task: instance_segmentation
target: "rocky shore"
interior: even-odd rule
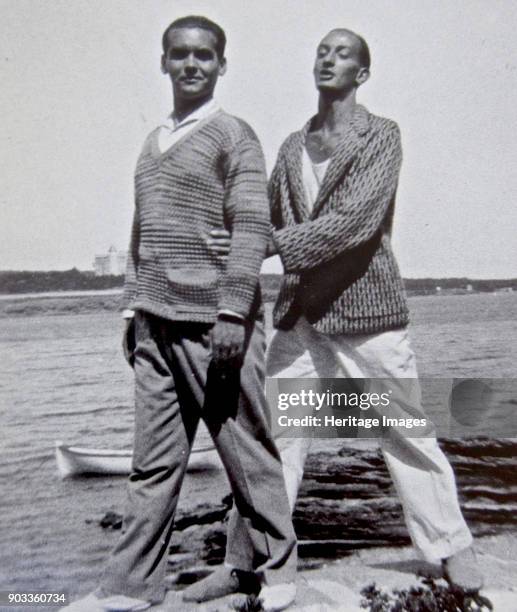
[[[294,515],[294,523],[299,538],[300,566],[308,569],[322,566],[328,559],[336,559],[349,555],[354,551],[381,547],[402,546],[410,543],[402,514],[402,510],[380,452],[377,448],[351,447],[347,444],[337,452],[317,452],[310,455]],[[442,441],[441,445],[450,459],[456,474],[461,503],[466,519],[476,537],[516,532],[517,522],[517,441],[509,440],[479,439]],[[169,559],[171,573],[179,583],[187,583],[210,571],[211,566],[222,562],[225,548],[225,521],[232,499],[226,497],[212,503],[205,503],[184,509],[178,513]]]

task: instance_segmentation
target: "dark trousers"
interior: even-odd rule
[[[265,337],[262,323],[250,324],[243,368],[222,372],[210,365],[209,325],[168,321],[142,312],[136,312],[136,335],[135,364],[136,404],[133,466],[128,485],[128,505],[125,515],[125,531],[113,552],[102,580],[100,590],[104,595],[123,594],[154,602],[162,601],[165,594],[163,583],[176,506],[199,419],[204,420],[226,470],[234,498],[234,507],[230,521],[234,528],[229,529],[226,562],[238,569],[263,571],[266,583],[293,581],[296,569],[296,541],[284,483],[280,457],[269,430],[269,412],[264,393]]]

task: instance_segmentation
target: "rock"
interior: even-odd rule
[[[123,517],[122,515],[112,511],[108,511],[104,516],[99,522],[99,524],[102,528],[106,528],[116,530],[121,529],[123,522]]]
[[[318,566],[322,560],[346,556],[353,550],[408,544],[410,540],[403,518],[402,509],[380,451],[372,448],[357,449],[346,446],[336,452],[317,452],[309,456],[293,519],[300,543],[299,548],[301,567]],[[446,440],[441,442],[455,470],[460,500],[466,518],[475,536],[496,534],[516,529],[517,520],[517,442],[510,440],[475,439],[471,440]],[[208,572],[212,566],[223,562],[226,542],[226,520],[231,504],[231,495],[217,502],[199,504],[178,513],[170,549],[169,570],[182,573],[186,582],[190,579],[188,572],[197,567],[196,572]],[[110,528],[121,528],[122,516],[112,512],[106,514],[100,525]]]

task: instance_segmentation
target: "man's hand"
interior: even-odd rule
[[[135,335],[135,327],[134,318],[129,318],[124,320],[125,322],[125,327],[122,341],[122,345],[124,356],[129,365],[132,367],[134,366],[134,352],[136,344]]]
[[[223,318],[219,318],[215,324],[211,332],[211,338],[212,358],[215,365],[222,368],[229,366],[240,367],[243,361],[245,340],[245,321],[231,320]]]
[[[271,257],[275,255],[279,254],[278,251],[277,247],[274,241],[272,236],[270,236],[267,248],[266,257]]]
[[[220,229],[215,229],[210,232],[210,237],[208,244],[210,251],[226,260],[230,252],[231,240],[231,234],[226,229],[222,228]],[[266,258],[278,254],[277,248],[272,237],[270,237],[266,254]]]
[[[227,259],[230,252],[231,242],[231,235],[224,227],[219,229],[215,229],[210,232],[210,238],[208,242],[208,246],[211,252],[222,257],[223,259]]]

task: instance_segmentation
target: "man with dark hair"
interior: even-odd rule
[[[222,111],[212,97],[217,81],[226,71],[224,31],[203,17],[188,17],[175,21],[165,32],[161,67],[172,83],[174,109],[170,117],[146,138],[135,172],[135,209],[124,295],[128,319],[127,336],[135,335],[133,361],[135,373],[136,398],[133,464],[128,487],[128,504],[124,517],[125,531],[114,550],[97,592],[70,606],[70,610],[141,610],[164,600],[167,556],[177,502],[199,420],[204,419],[231,483],[238,524],[229,533],[225,566],[219,574],[224,577],[205,597],[212,598],[238,591],[260,593],[266,610],[282,610],[295,598],[296,544],[278,451],[270,435],[268,406],[264,394],[264,334],[260,300],[259,273],[269,237],[269,211],[264,160],[258,139],[247,123]],[[207,245],[211,229],[224,225],[232,236],[228,258],[214,257]]]
[[[169,35],[172,30],[195,28],[205,30],[212,33],[215,39],[214,46],[219,60],[224,60],[225,49],[226,45],[226,36],[224,30],[216,23],[203,16],[187,16],[173,21],[164,32],[162,38],[162,46],[163,54],[166,55],[169,49]]]
[[[342,377],[375,379],[371,384],[387,384],[394,392],[388,416],[423,418],[415,358],[409,342],[407,327],[410,318],[402,281],[390,242],[396,191],[402,157],[399,129],[395,122],[372,114],[356,102],[356,91],[369,77],[370,55],[364,39],[347,29],[330,30],[318,46],[313,72],[319,95],[318,112],[301,130],[290,135],[282,145],[270,181],[270,202],[273,228],[269,254],[279,253],[285,271],[274,311],[275,334],[268,349],[267,376],[281,379]],[[402,502],[406,522],[413,542],[428,560],[444,561],[444,570],[451,582],[468,590],[478,590],[483,583],[471,546],[472,537],[460,510],[453,470],[437,443],[432,427],[424,437],[409,437],[392,427],[381,441],[382,452]],[[288,495],[293,509],[311,439],[287,438],[280,445]],[[222,255],[225,251],[224,232],[213,232],[214,250]]]

